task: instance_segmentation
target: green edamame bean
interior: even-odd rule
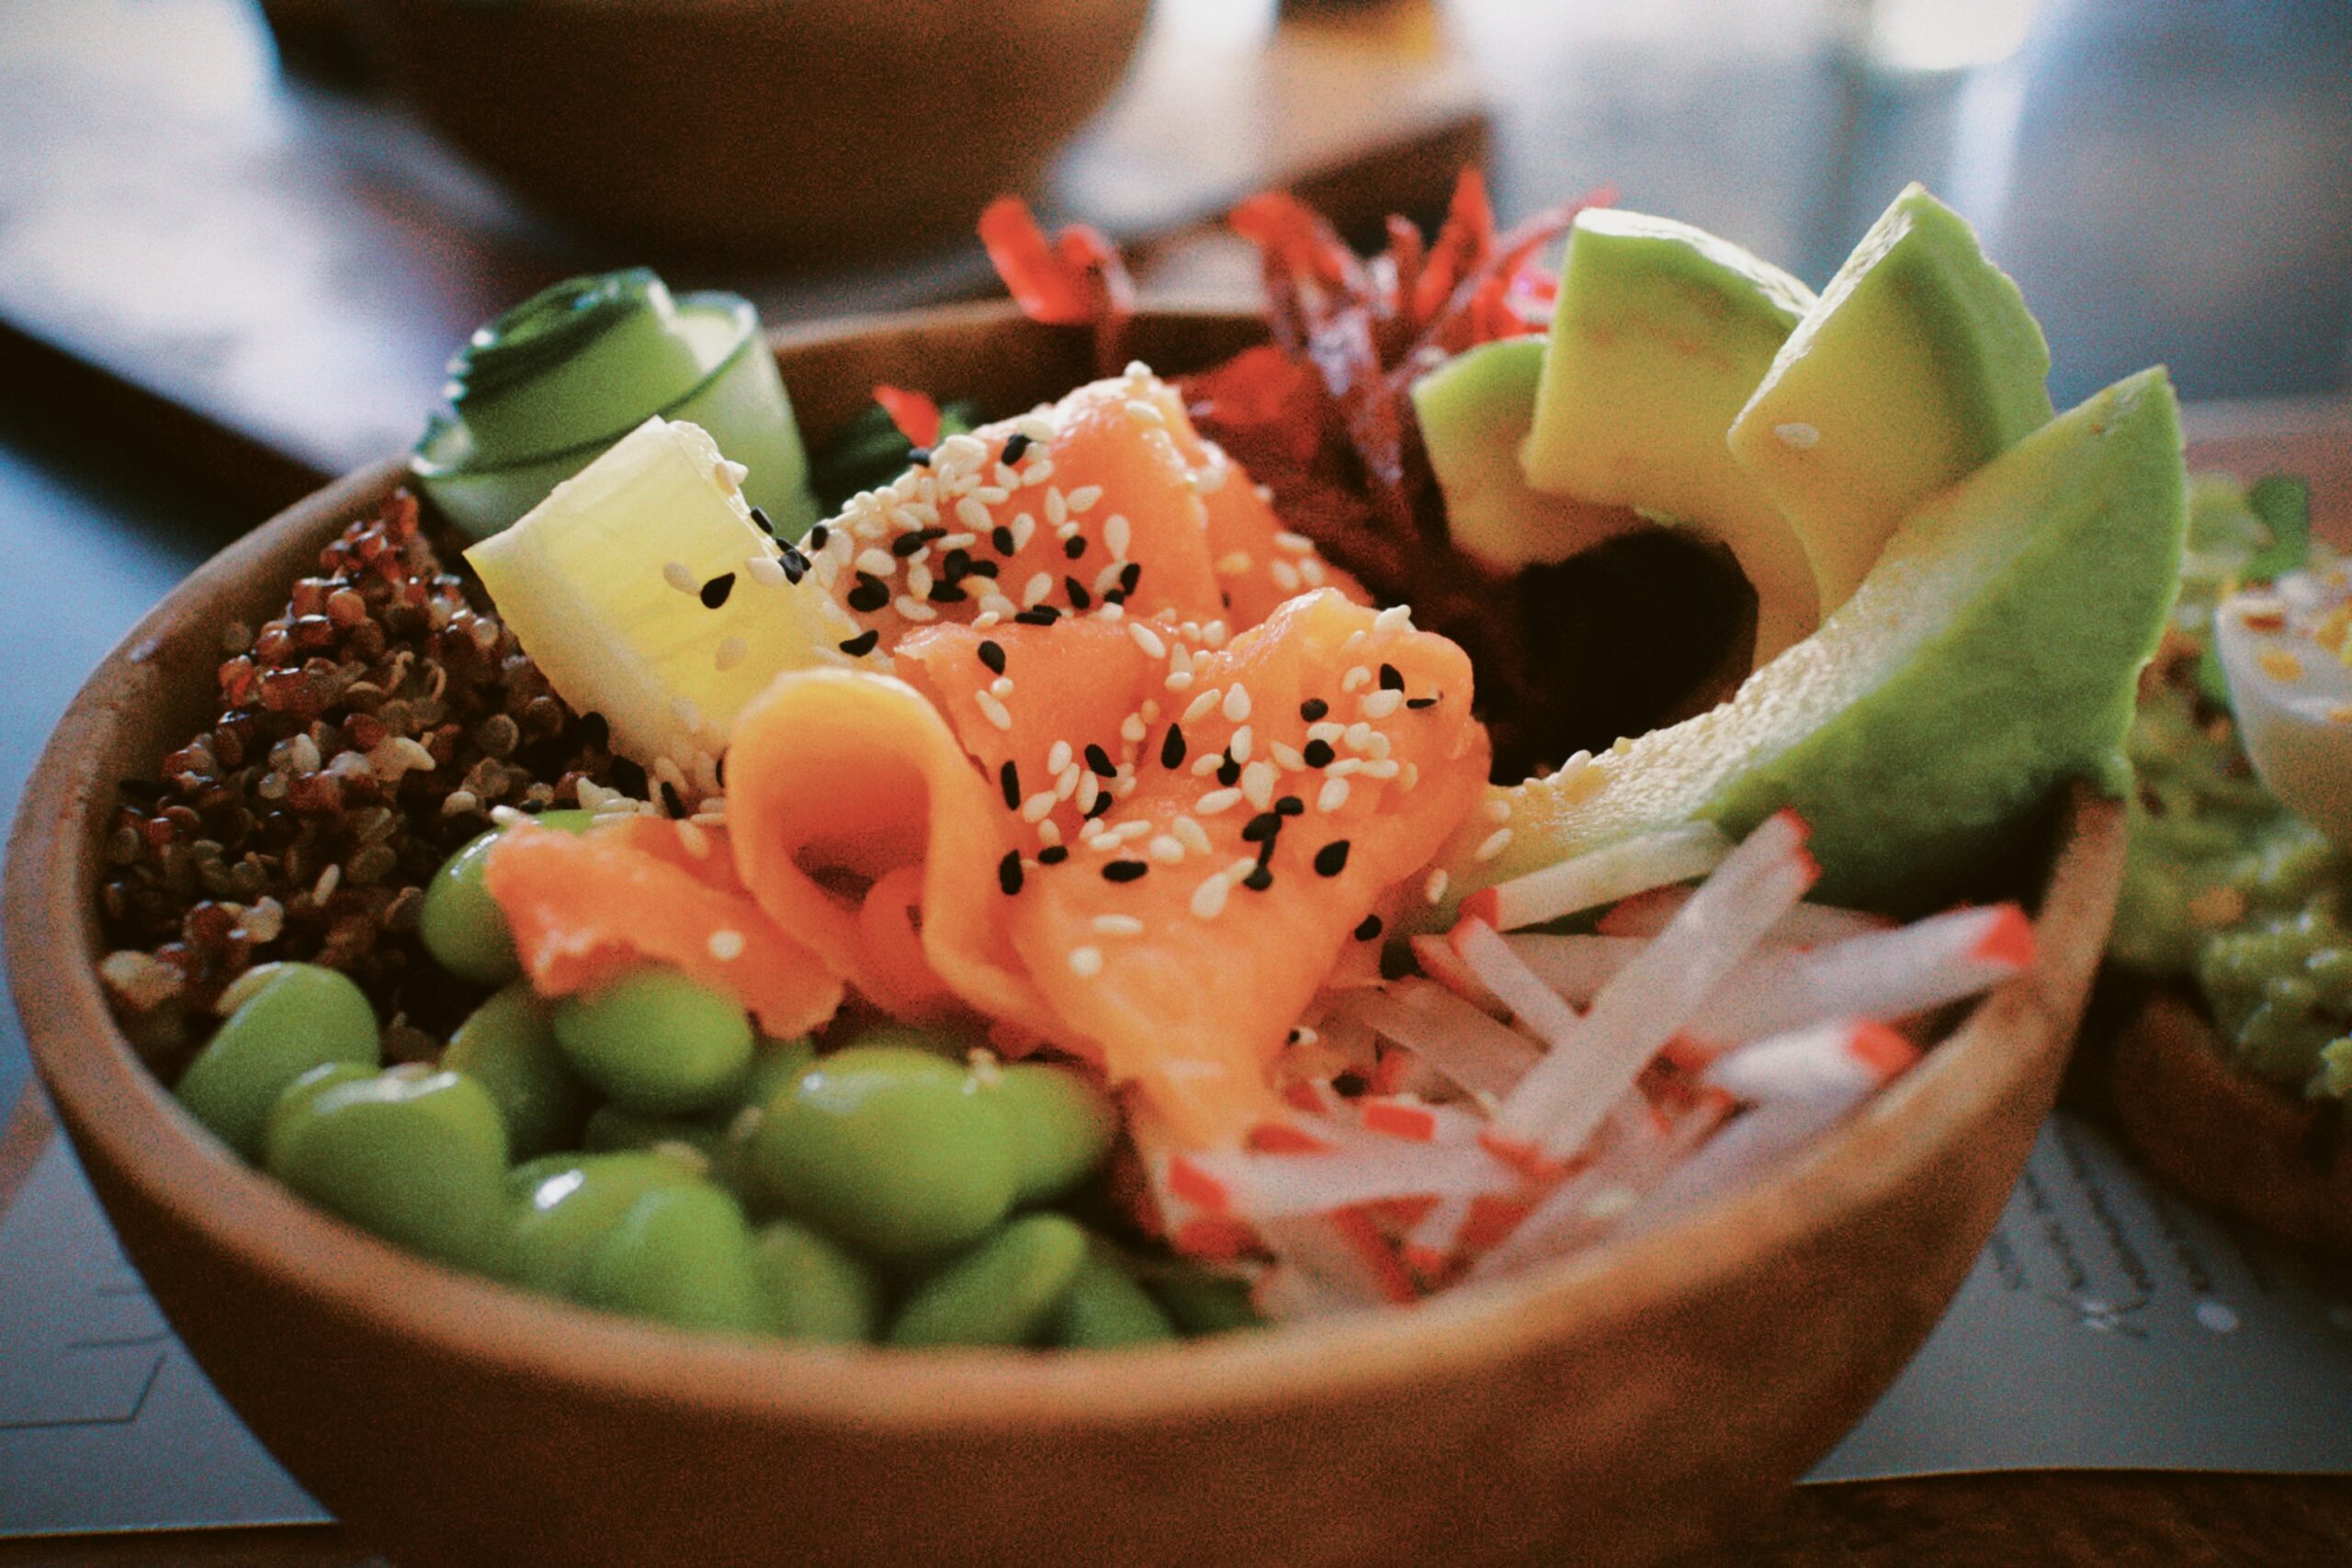
[[[965,1070],[935,1055],[902,1047],[849,1047],[822,1058],[786,1091],[773,1097],[746,1140],[745,1162],[762,1190],[786,1211],[854,1247],[884,1258],[918,1258],[965,1246],[992,1227],[1012,1208],[1015,1189],[1013,1147],[993,1098],[982,1093]]]
[[[784,1337],[812,1342],[852,1343],[872,1340],[879,1324],[882,1291],[880,1281],[869,1267],[816,1232],[788,1220],[776,1220],[762,1227],[755,1236],[753,1260],[766,1294],[774,1331]]]
[[[579,1283],[576,1296],[584,1304],[685,1327],[755,1333],[767,1329],[771,1316],[763,1288],[753,1264],[752,1237],[743,1213],[731,1197],[708,1183],[695,1181],[649,1191],[637,1199],[593,1250]]]
[[[520,964],[505,920],[483,884],[483,873],[491,849],[504,829],[493,828],[474,838],[449,857],[428,883],[418,916],[420,938],[436,961],[457,976],[486,985],[503,985],[522,974]],[[565,831],[584,831],[594,821],[593,814],[582,809],[541,812],[532,819],[537,824]]]
[[[756,1214],[768,1215],[778,1204],[761,1180],[750,1156],[751,1139],[766,1117],[767,1103],[788,1091],[817,1059],[813,1042],[802,1036],[789,1041],[760,1043],[752,1062],[712,1116],[718,1134],[710,1153],[713,1178],[726,1186]]]
[[[888,1332],[889,1342],[899,1346],[1018,1345],[1031,1342],[1048,1325],[1085,1258],[1087,1241],[1084,1232],[1068,1217],[1046,1212],[1017,1218],[916,1285]]]
[[[274,1102],[266,1122],[261,1163],[266,1168],[277,1158],[276,1145],[285,1127],[298,1123],[317,1096],[329,1088],[374,1077],[378,1068],[349,1062],[333,1062],[310,1069],[287,1087]]]
[[[1052,1337],[1057,1345],[1078,1348],[1113,1348],[1173,1339],[1176,1331],[1166,1313],[1103,1247],[1090,1248],[1055,1314]]]
[[[1148,1291],[1182,1334],[1189,1337],[1263,1326],[1264,1321],[1251,1303],[1248,1286],[1242,1282],[1183,1267],[1150,1278],[1147,1282]]]
[[[557,1004],[551,1015],[555,1037],[574,1071],[625,1110],[658,1115],[691,1113],[716,1104],[752,1061],[753,1032],[747,1013],[733,998],[666,965],[645,965]]]
[[[756,1044],[753,1058],[725,1098],[729,1112],[749,1106],[764,1107],[776,1093],[792,1086],[818,1060],[814,1042],[806,1035],[785,1041],[762,1040]]]
[[[646,1115],[610,1105],[600,1107],[586,1119],[581,1146],[593,1153],[665,1150],[687,1152],[707,1164],[716,1157],[722,1134],[703,1122],[685,1118]]]
[[[504,1254],[506,1134],[495,1102],[483,1087],[462,1075],[417,1065],[395,1066],[372,1077],[324,1087],[281,1121],[270,1144],[270,1172],[311,1200],[377,1235],[443,1261],[494,1273]]]
[[[537,1171],[534,1179],[525,1179],[520,1169],[509,1182],[511,1278],[526,1287],[557,1295],[572,1295],[595,1247],[639,1199],[649,1193],[697,1180],[695,1168],[664,1152],[634,1152],[553,1156],[521,1169]]]
[[[1106,1093],[1078,1070],[1038,1062],[1006,1065],[997,1072],[992,1089],[1016,1151],[1017,1203],[1036,1203],[1061,1196],[1093,1172],[1109,1151],[1118,1128],[1118,1112]]]
[[[286,963],[259,965],[243,976],[222,996],[225,1021],[184,1072],[175,1088],[176,1097],[196,1118],[251,1163],[262,1160],[268,1115],[281,1092],[309,1070],[330,1062],[345,1062],[372,1068],[381,1064],[379,1036],[373,1010],[358,987],[342,973],[315,964]]]
[[[514,982],[491,997],[459,1025],[442,1057],[442,1066],[467,1074],[489,1090],[504,1118],[514,1155],[526,1158],[570,1145],[579,1133],[592,1104],[587,1091],[571,1071],[555,1040],[548,1006],[534,994],[527,982]]]
[[[846,1048],[899,1048],[923,1052],[962,1066],[966,1062],[973,1043],[953,1033],[912,1024],[888,1021],[867,1029],[847,1043]]]

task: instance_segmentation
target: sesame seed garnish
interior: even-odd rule
[[[1215,565],[1215,571],[1221,576],[1238,576],[1247,574],[1251,569],[1252,561],[1249,553],[1241,551],[1233,551],[1218,558]]]
[[[1328,703],[1319,698],[1310,698],[1302,703],[1299,709],[1301,717],[1311,724],[1324,719],[1330,711]]]
[[[1063,773],[1070,766],[1074,754],[1072,749],[1067,740],[1057,740],[1049,750],[1046,765],[1049,773],[1057,775]]]
[[[1105,520],[1102,528],[1105,547],[1114,558],[1125,561],[1131,541],[1131,526],[1127,518],[1123,513],[1114,513]]]
[[[1009,731],[1012,727],[1012,716],[1002,701],[989,692],[978,691],[974,694],[975,703],[992,725],[1001,731]]]
[[[694,592],[697,591],[698,585],[693,575],[683,562],[673,560],[664,563],[662,570],[663,579],[673,588],[684,592]]]
[[[730,961],[741,955],[746,946],[746,939],[741,931],[729,929],[722,929],[712,932],[706,942],[707,950],[711,957],[721,962]]]
[[[745,569],[754,581],[769,588],[786,582],[786,575],[781,563],[773,558],[756,556],[745,559]]]
[[[1403,675],[1392,663],[1383,662],[1378,667],[1377,677],[1380,689],[1402,692],[1406,684]]]
[[[1181,765],[1186,753],[1186,742],[1180,725],[1171,723],[1164,736],[1159,756],[1162,767],[1172,770]]]
[[[1017,547],[1012,528],[1000,524],[992,528],[989,536],[992,547],[1001,555],[1009,557],[1016,553]]]
[[[1473,852],[1473,862],[1483,863],[1499,856],[1510,842],[1513,835],[1512,829],[1503,828],[1497,830],[1481,842]]]
[[[1243,841],[1254,843],[1266,841],[1279,833],[1283,823],[1282,815],[1268,809],[1254,816],[1241,828],[1239,836]]]
[[[1305,805],[1298,795],[1287,794],[1277,798],[1272,808],[1280,816],[1287,818],[1303,815]]]
[[[1298,750],[1282,742],[1272,742],[1269,748],[1270,754],[1277,765],[1287,771],[1300,771],[1306,766],[1303,753]]]
[[[1229,466],[1222,462],[1193,468],[1187,475],[1188,482],[1196,493],[1205,495],[1220,491],[1227,481],[1229,475]]]
[[[1411,609],[1408,605],[1399,604],[1380,611],[1374,618],[1374,628],[1375,632],[1389,632],[1412,629]]]
[[[1309,740],[1300,753],[1302,761],[1307,767],[1319,768],[1329,765],[1333,760],[1335,753],[1328,740],[1317,738]]]
[[[1351,694],[1360,688],[1373,681],[1373,671],[1367,667],[1359,665],[1351,668],[1342,676],[1340,689],[1342,693]]]
[[[1040,863],[1048,866],[1060,864],[1069,858],[1069,851],[1066,845],[1055,843],[1041,849],[1037,857]]]
[[[739,636],[726,637],[718,646],[715,655],[715,667],[721,671],[729,671],[741,663],[748,654],[748,644],[745,638]]]
[[[1193,683],[1194,674],[1188,669],[1171,669],[1164,682],[1165,689],[1174,692],[1182,692],[1187,689]]]
[[[1450,877],[1446,870],[1442,867],[1432,871],[1425,883],[1424,891],[1426,901],[1433,906],[1442,903],[1445,896]]]
[[[1076,560],[1083,557],[1089,546],[1089,540],[1081,534],[1073,534],[1064,541],[1063,552],[1067,559]]]
[[[1370,942],[1375,940],[1383,933],[1384,922],[1377,914],[1370,914],[1354,929],[1352,935],[1358,942]]]
[[[1046,493],[1045,507],[1048,525],[1058,528],[1068,520],[1068,506],[1066,495],[1059,489],[1048,487]]]
[[[1222,697],[1222,693],[1218,688],[1211,687],[1204,690],[1195,696],[1181,716],[1182,722],[1194,722],[1202,718],[1217,706]]]
[[[1128,715],[1122,722],[1119,732],[1124,742],[1130,746],[1139,745],[1146,736],[1148,726],[1140,712]]]
[[[929,526],[906,534],[892,541],[890,554],[899,558],[911,558],[926,547],[932,542],[944,535],[945,530]],[[981,525],[987,526],[985,519]]]
[[[1102,493],[1102,487],[1099,485],[1087,485],[1068,492],[1067,499],[1069,512],[1081,513],[1089,510],[1100,500]]]
[[[838,644],[841,651],[853,657],[862,657],[873,651],[878,642],[879,633],[877,629],[869,629]]]
[[[1231,757],[1229,752],[1216,756],[1214,775],[1221,785],[1233,785],[1238,781],[1242,765]]]
[[[891,596],[887,585],[872,574],[861,570],[857,574],[857,583],[845,597],[848,606],[854,611],[864,613],[877,612],[889,604]]]
[[[1143,921],[1129,914],[1107,913],[1095,916],[1091,925],[1098,933],[1109,936],[1130,937],[1141,935],[1145,929]]]
[[[1099,974],[1102,966],[1102,955],[1098,948],[1091,946],[1081,946],[1072,950],[1069,956],[1069,965],[1072,973],[1082,978],[1090,978]]]
[[[938,612],[929,604],[910,595],[901,594],[893,602],[893,606],[903,618],[916,622],[929,622],[937,619]]]
[[[1082,612],[1091,606],[1092,600],[1086,587],[1072,577],[1065,576],[1063,582],[1068,599],[1074,609]]]
[[[1107,813],[1114,806],[1117,796],[1108,792],[1099,792],[1094,805],[1087,808],[1084,815],[1090,818],[1098,818]],[[1090,784],[1095,783],[1091,774],[1085,776],[1084,783]]]
[[[1249,762],[1254,744],[1254,730],[1252,727],[1245,724],[1234,730],[1226,754],[1235,762]]]
[[[1212,852],[1213,846],[1204,829],[1190,816],[1179,815],[1170,825],[1173,834],[1183,846],[1192,852],[1204,854]]]
[[[962,603],[967,600],[969,596],[967,591],[952,582],[939,581],[931,585],[926,594],[927,602],[933,604]]]
[[[1276,773],[1271,763],[1261,761],[1249,763],[1242,771],[1240,787],[1246,799],[1261,809],[1266,809],[1271,804]]]
[[[995,675],[1003,675],[1007,667],[1006,654],[1001,645],[991,639],[984,639],[978,646],[978,658]]]
[[[965,526],[977,532],[989,530],[992,525],[992,518],[987,505],[975,495],[965,495],[957,500],[956,506],[956,516]],[[998,500],[1004,499],[1000,492]]]
[[[1101,871],[1104,879],[1114,884],[1128,884],[1141,879],[1148,871],[1148,863],[1133,860],[1114,860],[1105,863]]]
[[[1117,777],[1117,769],[1105,750],[1098,743],[1089,742],[1085,748],[1083,754],[1088,766],[1097,776],[1108,779]]]
[[[661,783],[660,791],[662,804],[669,816],[674,818],[683,819],[688,815],[678,789],[673,784],[665,780]]]
[[[1059,798],[1054,791],[1042,791],[1028,797],[1022,807],[1022,815],[1025,821],[1032,823],[1040,822],[1051,813]]]
[[[1318,794],[1317,804],[1318,809],[1327,813],[1337,811],[1344,805],[1350,795],[1351,785],[1345,777],[1334,777],[1326,780]]]
[[[1094,808],[1098,805],[1104,804],[1106,797],[1102,796],[1098,775],[1089,772],[1080,773],[1075,791],[1077,802],[1085,816],[1091,817],[1098,815]]]
[[[1314,542],[1304,535],[1289,531],[1279,531],[1275,536],[1276,542],[1282,548],[1295,554],[1305,554],[1312,552],[1315,547]]]
[[[1001,460],[1008,466],[1016,465],[1033,444],[1033,437],[1017,430],[1013,434],[1006,438],[1001,453]]]
[[[1196,888],[1190,901],[1191,913],[1203,919],[1213,919],[1224,909],[1229,895],[1230,882],[1223,874],[1216,874],[1204,880]]]
[[[933,459],[933,451],[930,447],[917,446],[911,447],[908,455],[909,464],[918,467],[929,466]]]
[[[1226,694],[1223,701],[1222,711],[1227,720],[1238,723],[1248,718],[1251,706],[1250,695],[1246,688],[1237,682]]]
[[[1270,867],[1261,863],[1241,878],[1241,886],[1254,892],[1262,892],[1271,887],[1273,878]]]
[[[1350,749],[1360,751],[1371,750],[1376,734],[1366,722],[1359,721],[1348,726],[1343,734],[1343,741]]]
[[[1301,586],[1301,575],[1296,567],[1287,561],[1278,559],[1270,564],[1269,575],[1278,589],[1286,593],[1295,593]]]
[[[1407,699],[1405,706],[1412,710],[1423,710],[1437,705],[1441,699],[1439,694],[1430,694],[1425,696]]]
[[[1142,563],[1129,561],[1121,567],[1119,573],[1119,592],[1123,595],[1135,593],[1142,573]]]
[[[729,571],[719,575],[702,584],[698,595],[701,603],[707,609],[717,610],[724,605],[730,595],[736,580],[735,573]]]
[[[1020,854],[1017,851],[1008,851],[1001,860],[998,866],[998,879],[1001,891],[1008,896],[1018,894],[1022,889],[1023,883],[1023,870]]]
[[[1322,876],[1332,877],[1341,874],[1347,863],[1351,846],[1348,840],[1335,840],[1324,846],[1316,852],[1313,863],[1315,870]]]
[[[826,548],[831,540],[831,531],[827,525],[821,523],[813,526],[807,538],[808,547],[813,551],[820,551]]]
[[[1013,760],[1008,759],[1000,768],[1000,784],[1007,809],[1018,809],[1022,799],[1017,765]]]
[[[1184,844],[1172,835],[1164,833],[1153,836],[1147,846],[1147,852],[1154,860],[1166,864],[1180,863],[1187,852]]]
[[[1403,702],[1403,692],[1393,689],[1385,689],[1366,694],[1360,703],[1360,710],[1369,718],[1385,718],[1394,714]]]
[[[897,558],[878,547],[869,547],[854,557],[854,564],[857,570],[865,575],[883,579],[897,570]]]
[[[1482,809],[1487,820],[1499,824],[1509,821],[1512,814],[1511,801],[1507,796],[1497,796],[1486,802]]]
[[[1194,804],[1194,811],[1203,816],[1210,816],[1221,813],[1240,803],[1243,797],[1238,788],[1225,787],[1204,794]]]

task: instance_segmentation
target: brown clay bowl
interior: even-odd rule
[[[2120,811],[2080,797],[2065,804],[2040,898],[2041,964],[1994,996],[1866,1112],[1773,1179],[1664,1232],[1418,1309],[1114,1355],[834,1352],[690,1337],[525,1295],[417,1260],[345,1227],[226,1156],[142,1067],[110,1021],[95,969],[100,838],[116,779],[149,768],[208,716],[221,624],[265,619],[324,539],[396,482],[389,463],[356,474],[282,514],[195,573],[107,659],[61,724],[29,786],[10,848],[5,919],[10,968],[38,1066],[122,1240],[189,1348],[256,1433],[322,1501],[407,1568],[433,1562],[1463,1562],[1521,1559],[1644,1563],[1731,1530],[1804,1471],[1864,1412],[1925,1337],[1983,1245],[2047,1107],[2105,933],[2121,868]],[[777,340],[785,378],[819,440],[883,379],[1016,410],[1084,378],[1084,344],[991,307],[820,330]],[[1170,371],[1209,362],[1255,335],[1248,319],[1155,314],[1139,322],[1135,353]]]
[[[446,137],[531,205],[592,233],[672,246],[798,259],[869,257],[964,233],[993,195],[1030,187],[1048,158],[1119,85],[1143,29],[1148,0],[356,0],[369,38],[399,88]]]

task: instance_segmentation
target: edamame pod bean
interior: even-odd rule
[[[267,1119],[279,1095],[307,1071],[333,1061],[375,1068],[381,1061],[379,1036],[372,1008],[356,984],[341,972],[311,964],[283,963],[256,966],[232,986],[221,998],[226,1020],[181,1076],[175,1093],[190,1113],[251,1163],[263,1159]]]
[[[850,1343],[872,1340],[879,1324],[882,1288],[873,1269],[816,1232],[788,1220],[777,1220],[762,1227],[755,1236],[753,1260],[766,1293],[774,1331],[784,1337],[812,1342]]]
[[[418,917],[420,937],[435,960],[453,974],[486,985],[500,985],[517,977],[522,971],[504,919],[482,882],[489,852],[504,829],[494,827],[475,838],[451,855],[427,884]],[[594,821],[593,814],[580,809],[542,812],[532,819],[540,825],[566,831],[584,831]]]
[[[631,1150],[663,1150],[688,1152],[706,1165],[716,1157],[722,1134],[703,1122],[680,1118],[645,1115],[610,1105],[600,1107],[586,1119],[582,1147],[598,1153]]]
[[[1108,1153],[1118,1128],[1118,1114],[1108,1095],[1077,1069],[1042,1063],[1018,1063],[999,1068],[991,1090],[1002,1113],[1015,1150],[1019,1204],[1037,1203],[1059,1197],[1092,1173]]]
[[[732,1108],[764,1106],[779,1091],[789,1088],[818,1060],[813,1041],[805,1036],[784,1041],[763,1040],[756,1043],[752,1060],[729,1093],[727,1103]]]
[[[888,1022],[875,1025],[847,1043],[846,1048],[900,1048],[924,1052],[959,1065],[966,1063],[973,1043],[955,1034],[913,1024]]]
[[[710,1153],[712,1175],[757,1214],[770,1214],[779,1205],[757,1175],[750,1153],[752,1138],[766,1117],[768,1102],[789,1090],[817,1059],[813,1042],[803,1036],[787,1042],[762,1042],[752,1064],[733,1088],[718,1114],[718,1136]]]
[[[741,1211],[731,1197],[708,1183],[697,1181],[652,1190],[639,1197],[595,1247],[580,1280],[576,1297],[584,1304],[685,1327],[757,1333],[768,1328],[771,1315],[763,1287],[754,1268],[752,1235]]]
[[[1185,1268],[1150,1278],[1146,1288],[1184,1336],[1193,1337],[1264,1326],[1264,1320],[1250,1303],[1249,1287],[1242,1282]]]
[[[1047,1326],[1077,1275],[1086,1255],[1086,1234],[1067,1216],[1047,1213],[1020,1216],[915,1286],[889,1331],[889,1343],[903,1346],[989,1345],[1013,1346],[1031,1342]]]
[[[511,1150],[519,1158],[572,1145],[591,1108],[590,1096],[570,1069],[554,1038],[549,1009],[524,981],[516,981],[488,998],[458,1026],[442,1057],[442,1066],[465,1073],[484,1086],[498,1104],[508,1130]]]
[[[1055,1314],[1052,1338],[1057,1345],[1077,1348],[1114,1348],[1172,1339],[1176,1333],[1170,1319],[1105,1248],[1091,1247]]]
[[[1000,1111],[963,1068],[927,1053],[900,1046],[849,1047],[824,1057],[771,1101],[746,1140],[746,1163],[763,1191],[791,1213],[856,1249],[885,1258],[920,1258],[965,1246],[995,1225],[1011,1208],[1015,1190],[1013,1149]]]
[[[739,1079],[752,1060],[753,1034],[748,1014],[732,998],[669,966],[654,964],[633,969],[593,989],[558,1002],[551,1017],[557,1041],[573,1069],[622,1109],[657,1115],[691,1113],[710,1107]]]
[[[311,1201],[387,1239],[449,1263],[495,1273],[504,1254],[506,1144],[503,1123],[487,1089],[462,1075],[417,1064],[393,1067],[372,1077],[325,1087],[281,1121],[271,1142],[270,1172]]]
[[[310,1069],[285,1089],[273,1104],[266,1122],[261,1162],[266,1168],[277,1157],[275,1147],[284,1127],[299,1122],[317,1095],[337,1085],[375,1077],[376,1068],[356,1063],[333,1062]]]
[[[511,1278],[526,1287],[557,1295],[572,1295],[595,1247],[633,1204],[645,1194],[697,1180],[695,1168],[664,1152],[628,1152],[556,1156],[533,1164],[539,1175],[518,1193],[519,1181],[509,1181],[508,1191],[514,1204],[510,1224]]]

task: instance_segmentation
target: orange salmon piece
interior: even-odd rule
[[[485,866],[485,886],[504,917],[536,991],[555,998],[587,989],[644,962],[666,963],[732,997],[752,1013],[762,1032],[774,1039],[797,1036],[829,1020],[842,1000],[842,984],[820,956],[776,928],[735,880],[726,833],[649,818],[635,818],[578,835],[536,827],[516,827],[496,843]]]

